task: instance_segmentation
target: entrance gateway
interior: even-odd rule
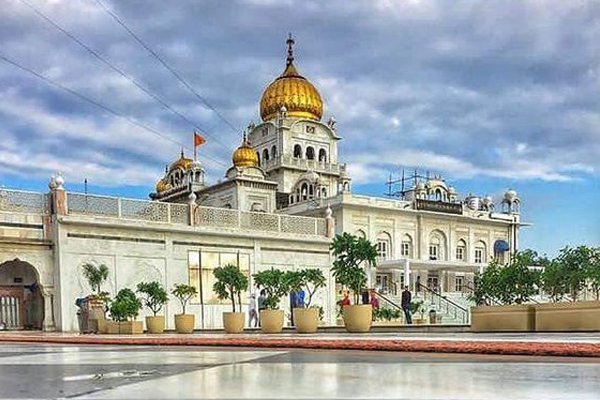
[[[42,329],[44,315],[44,311],[42,291],[37,272],[33,266],[26,262],[15,259],[16,260],[6,262],[0,265],[0,329]]]

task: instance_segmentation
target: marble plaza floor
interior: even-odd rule
[[[0,398],[169,399],[227,399],[231,398],[272,399],[349,399],[353,398],[410,399],[598,399],[600,392],[600,359],[580,358],[419,353],[399,352],[343,351],[298,349],[288,350],[206,347],[118,346],[0,343]]]

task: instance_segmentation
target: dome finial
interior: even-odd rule
[[[286,63],[288,66],[292,64],[294,59],[293,52],[293,46],[295,42],[291,33],[289,33],[288,38],[285,43],[288,45],[288,53]]]

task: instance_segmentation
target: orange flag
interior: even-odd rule
[[[194,148],[195,148],[205,143],[206,141],[206,139],[198,133],[196,132],[194,132]]]

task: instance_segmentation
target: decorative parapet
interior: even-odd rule
[[[219,228],[240,229],[246,230],[290,234],[297,234],[319,236],[326,236],[326,225],[325,220],[321,218],[317,218],[255,212],[244,212],[237,210],[198,206],[196,208],[194,224],[197,226],[202,226]]]
[[[68,208],[64,211],[69,215],[79,215],[176,224],[201,227],[234,229],[239,230],[318,236],[327,237],[327,223],[325,218],[317,218],[257,212],[245,212],[230,209],[199,206],[194,203],[186,204],[171,203],[121,198],[70,192],[68,193],[61,190],[65,203],[68,198]],[[0,211],[50,215],[50,202],[50,194],[0,189]],[[58,192],[54,188],[52,193]]]
[[[15,190],[4,189],[0,188],[0,211],[23,213],[32,213],[46,215],[50,214],[49,199],[48,194],[43,193]]]

